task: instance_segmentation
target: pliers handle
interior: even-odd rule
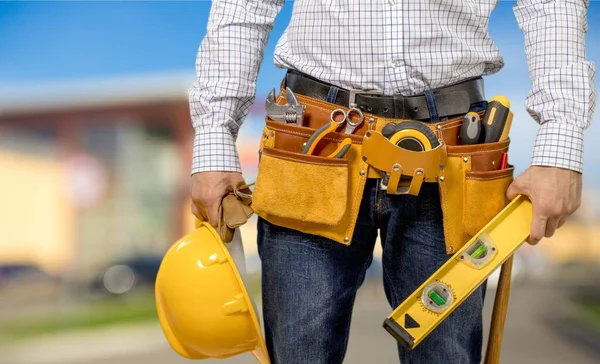
[[[321,139],[331,132],[335,131],[339,125],[335,121],[331,121],[319,128],[312,134],[305,144],[302,153],[305,154],[312,154],[317,145]]]

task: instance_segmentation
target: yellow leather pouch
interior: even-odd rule
[[[507,205],[506,191],[513,179],[514,168],[499,169],[503,152],[507,153],[510,140],[501,142],[469,145],[447,145],[447,152],[448,157],[441,176],[438,181],[442,206],[447,253],[451,254],[457,251],[476,233]]]
[[[467,171],[466,176],[464,202],[463,222],[467,239],[468,240],[476,234],[504,208],[509,202],[505,195],[508,188],[513,179],[514,167],[511,166],[506,169],[482,172],[474,171]]]
[[[311,128],[276,122],[267,118],[260,146],[261,154],[251,207],[257,215],[274,224],[311,234],[323,236],[348,246],[351,242],[366,180],[366,169],[368,165],[362,160],[360,150],[363,136],[351,136],[353,143],[343,159],[326,157],[335,150],[347,135],[335,132],[329,134],[319,142],[314,155],[301,154],[302,146],[315,130]]]
[[[295,221],[312,225],[317,224],[332,226],[338,225],[346,213],[346,206],[348,198],[348,160],[301,154],[265,147],[262,151],[260,165],[253,196],[253,209],[258,215],[267,218],[274,216],[289,222]]]

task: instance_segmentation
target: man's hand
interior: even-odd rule
[[[516,178],[507,190],[507,196],[511,201],[518,193],[528,196],[532,203],[533,209],[533,219],[528,244],[536,245],[543,237],[551,237],[557,228],[563,225],[567,217],[579,208],[581,202],[582,182],[582,175],[575,171],[553,167],[531,166],[526,171]]]
[[[240,185],[244,184],[244,180],[241,173],[235,172],[201,172],[192,175],[192,212],[197,218],[203,221],[208,220],[209,224],[216,228],[218,224],[218,211],[222,201],[223,197]]]

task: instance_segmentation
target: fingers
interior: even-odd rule
[[[561,227],[566,221],[568,216],[565,216],[561,218],[558,223],[557,228],[557,229]]]
[[[221,203],[221,199],[217,200],[213,200],[211,204],[206,207],[208,215],[208,221],[210,225],[216,228],[218,226],[219,216],[219,207]]]
[[[528,240],[530,244],[535,245],[544,237],[548,238],[553,236],[555,232],[566,220],[569,214],[568,210],[564,205],[557,201],[548,201],[547,199],[539,197],[539,195],[535,195],[533,199],[533,219],[531,227],[531,234]]]
[[[206,220],[204,216],[201,213],[196,204],[192,201],[191,205],[191,209],[193,214],[198,220],[202,221]]]
[[[532,220],[530,235],[527,242],[532,245],[536,245],[543,238],[546,231],[546,227],[548,219],[547,216],[536,215],[535,211],[534,213],[533,222]]]
[[[512,200],[519,194],[523,194],[529,198],[533,206],[533,216],[530,235],[527,241],[532,245],[537,244],[543,237],[552,237],[558,228],[562,226],[570,215],[578,209],[581,203],[581,195],[582,183],[581,174],[570,170],[552,167],[531,166],[512,183],[507,190],[506,197]]]
[[[550,218],[547,220],[545,232],[544,236],[548,238],[553,236],[558,226],[560,219],[561,218]]]
[[[197,217],[203,221],[207,221],[213,227],[218,227],[220,216],[219,210],[223,199],[227,194],[233,191],[236,186],[244,183],[241,173],[233,172],[203,172],[192,175],[192,189],[191,193],[193,202],[192,207],[192,211]]]
[[[211,226],[216,227],[218,226],[219,214],[219,208],[221,201],[220,199],[216,200],[213,199],[210,203],[192,202],[191,208],[193,215],[201,221],[207,221]]]

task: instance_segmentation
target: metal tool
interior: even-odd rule
[[[384,322],[383,326],[399,343],[410,349],[414,348],[451,313],[504,262],[510,259],[513,254],[523,243],[529,235],[532,218],[532,204],[525,196],[519,195],[482,229],[452,257],[396,308],[393,312]]]
[[[349,134],[353,134],[356,129],[364,122],[364,115],[360,109],[353,107],[348,110],[348,111],[345,116],[346,124],[346,125],[344,133]],[[353,114],[357,114],[359,118],[356,122],[352,120],[352,116]]]
[[[331,121],[318,129],[313,133],[304,145],[302,152],[304,154],[312,154],[317,145],[321,139],[331,132],[337,129],[338,125],[335,121]]]
[[[481,135],[481,121],[478,113],[474,112],[468,112],[465,116],[462,122],[459,134],[459,137],[462,143],[466,145],[478,143]]]
[[[335,131],[343,124],[346,119],[346,114],[344,110],[340,109],[334,109],[330,114],[330,121],[319,128],[312,134],[304,145],[302,153],[305,154],[312,154],[318,143],[321,139],[331,132]],[[336,120],[337,116],[341,114],[345,117],[340,121]]]
[[[364,115],[360,109],[353,107],[346,112],[342,109],[337,109],[333,110],[330,117],[330,121],[334,121],[340,126],[346,122],[344,133],[349,134],[353,134],[356,129],[364,122]],[[351,117],[355,114],[359,115],[357,121],[353,121]],[[336,120],[338,115],[342,115],[342,120]]]
[[[303,125],[304,106],[299,103],[295,95],[288,86],[286,89],[286,105],[279,105],[275,100],[275,88],[268,95],[265,104],[266,113],[269,118],[276,121],[288,123],[295,123],[298,125]]]
[[[510,102],[506,97],[499,95],[491,98],[481,124],[482,126],[482,136],[481,138],[483,143],[499,142],[504,135],[505,139],[508,135],[508,131],[507,127],[509,128],[512,121],[513,114],[510,110]]]
[[[332,122],[336,122],[338,125],[338,127],[342,125],[346,122],[347,118],[347,113],[342,109],[334,109],[330,114],[330,121]],[[341,120],[337,120],[337,119],[339,115],[343,115],[342,116]]]

